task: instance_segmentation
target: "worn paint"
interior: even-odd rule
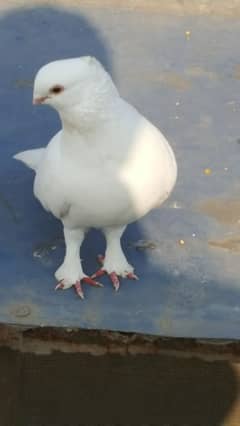
[[[33,81],[29,79],[18,79],[14,81],[14,86],[17,88],[27,88],[31,87],[32,89],[33,85]]]
[[[34,326],[45,325],[67,328],[93,328],[161,335],[209,338],[240,338],[240,264],[238,251],[214,247],[208,242],[239,238],[238,203],[240,177],[238,140],[240,136],[238,90],[239,80],[233,77],[233,71],[239,63],[239,22],[220,18],[207,16],[204,10],[197,20],[187,9],[188,2],[178,2],[178,11],[164,16],[164,3],[169,11],[175,2],[155,2],[156,8],[151,9],[153,2],[133,2],[110,3],[81,2],[27,2],[2,3],[0,11],[0,51],[2,62],[0,106],[1,110],[1,125],[0,192],[10,208],[3,202],[0,207],[0,261],[2,280],[0,288],[0,322]],[[119,293],[114,292],[107,277],[101,277],[104,287],[100,290],[86,288],[85,301],[81,303],[73,291],[54,293],[54,274],[64,255],[61,224],[43,210],[32,194],[33,172],[12,160],[12,155],[18,151],[43,146],[59,127],[59,121],[52,109],[32,107],[32,89],[23,83],[22,88],[15,87],[14,81],[32,80],[37,70],[44,62],[70,56],[86,54],[97,56],[111,73],[123,97],[129,100],[162,130],[173,146],[178,162],[178,181],[172,197],[163,206],[128,228],[122,239],[123,247],[140,278],[138,282],[123,280]],[[97,255],[104,252],[104,243],[101,234],[91,230],[81,250],[84,272],[93,273],[97,268]],[[28,305],[31,311],[28,316],[15,318],[15,308]],[[135,249],[139,241],[147,241],[143,249]],[[211,168],[211,175],[205,176],[204,168]],[[191,30],[190,40],[186,40],[185,33]],[[211,200],[215,207],[205,205]],[[229,7],[225,3],[225,17]],[[213,8],[208,1],[209,12]],[[178,243],[183,238],[184,246]],[[14,220],[13,211],[19,221]]]
[[[220,240],[210,240],[209,243],[210,246],[214,247],[228,250],[238,252],[240,251],[240,235],[239,237],[235,236],[237,237]]]
[[[198,207],[200,211],[212,217],[221,223],[233,225],[240,225],[240,199],[234,198],[215,198],[203,201]]]

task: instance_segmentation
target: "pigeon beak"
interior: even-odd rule
[[[44,103],[44,102],[47,98],[47,96],[43,97],[39,97],[33,98],[33,105],[38,105]]]

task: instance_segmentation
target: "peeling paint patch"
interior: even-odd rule
[[[198,206],[198,211],[199,211],[207,215],[212,217],[221,223],[233,225],[240,225],[240,199],[236,199],[232,198],[230,199],[222,198],[216,199],[210,199],[205,201]]]
[[[17,88],[27,88],[31,87],[32,89],[33,85],[33,81],[28,79],[18,79],[14,81],[14,86]]]
[[[136,81],[140,79],[149,82],[157,84],[161,83],[167,85],[167,86],[179,91],[183,91],[189,89],[191,86],[191,81],[183,75],[171,71],[165,72],[157,71],[155,72],[146,72],[135,74],[137,73],[133,72],[128,73],[128,77],[132,80]]]
[[[236,64],[238,65],[235,65],[233,72],[233,77],[238,80],[240,80],[240,64]]]
[[[238,238],[226,239],[221,240],[217,240],[209,241],[209,245],[213,247],[224,249],[231,251],[239,252],[240,250],[240,235]]]
[[[151,240],[138,240],[138,241],[128,244],[132,247],[136,248],[138,250],[145,250],[150,249],[152,250],[157,248],[157,243]]]
[[[211,71],[209,71],[201,67],[197,66],[194,66],[190,67],[185,70],[185,74],[190,77],[194,78],[198,78],[202,77],[207,78],[210,80],[217,80],[219,79],[219,75],[215,72]]]
[[[49,256],[52,251],[56,250],[59,245],[64,242],[63,238],[56,238],[51,241],[50,241],[36,245],[33,251],[33,257],[37,258],[41,258]]]

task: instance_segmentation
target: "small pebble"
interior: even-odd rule
[[[213,171],[209,168],[205,168],[204,171],[205,175],[210,175],[212,172]]]
[[[180,239],[179,242],[180,245],[184,245],[185,243],[186,242],[182,239]]]
[[[41,253],[40,255],[39,251],[34,251],[33,253],[33,257],[40,258],[41,258]]]

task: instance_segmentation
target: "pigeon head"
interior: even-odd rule
[[[38,72],[35,78],[34,86],[33,101],[34,104],[48,104],[60,112],[72,109],[76,107],[80,107],[86,111],[90,111],[109,95],[112,96],[118,92],[114,85],[109,74],[104,69],[100,63],[93,57],[86,56],[77,58],[60,60],[55,61],[43,66]]]

